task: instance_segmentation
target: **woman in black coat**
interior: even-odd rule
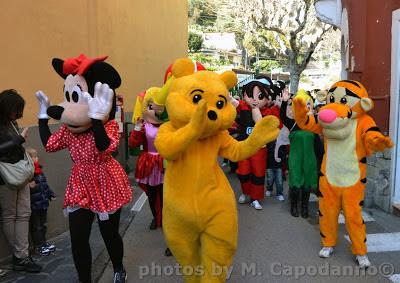
[[[12,249],[13,253],[13,269],[17,271],[36,272],[40,272],[42,267],[35,263],[29,255],[29,244],[28,240],[29,226],[29,221],[31,212],[30,205],[30,191],[27,185],[16,189],[8,187],[0,176],[0,204],[2,212],[2,225],[6,238]],[[0,162],[15,163],[23,159],[25,150],[22,145],[27,137],[27,127],[19,134],[16,120],[22,118],[25,102],[23,98],[15,90],[9,89],[0,93]]]

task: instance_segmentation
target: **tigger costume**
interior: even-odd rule
[[[319,201],[320,233],[323,247],[332,247],[336,245],[339,211],[343,209],[347,228],[352,244],[352,253],[356,255],[363,255],[367,254],[366,243],[366,228],[362,216],[362,209],[366,179],[366,157],[374,152],[380,151],[393,146],[391,139],[381,134],[373,119],[365,113],[373,108],[373,103],[363,85],[356,81],[343,80],[333,84],[326,97],[327,105],[321,108],[318,116],[307,115],[308,111],[302,100],[294,99],[295,119],[300,128],[319,134],[323,133],[324,137],[325,153],[321,169]]]

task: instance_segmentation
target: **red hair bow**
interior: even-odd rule
[[[87,57],[83,54],[82,54],[75,58],[69,58],[64,61],[63,66],[63,73],[66,75],[72,74],[76,74],[81,75],[85,73],[90,66],[94,63],[98,61],[104,61],[109,56],[104,56],[93,58],[89,58]]]

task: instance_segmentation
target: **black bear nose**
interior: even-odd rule
[[[47,110],[47,114],[52,118],[56,120],[60,120],[63,112],[64,110],[64,108],[60,106],[56,105],[52,106],[50,106]]]
[[[206,114],[208,114],[208,118],[211,120],[216,120],[217,118],[217,113],[215,111],[211,110]]]

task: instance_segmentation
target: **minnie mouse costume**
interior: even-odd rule
[[[52,64],[55,70],[64,80],[64,102],[58,105],[50,106],[49,100],[45,94],[39,90],[36,94],[40,108],[38,116],[39,120],[39,129],[42,142],[47,152],[53,152],[65,149],[69,150],[73,165],[65,193],[64,210],[69,216],[70,231],[73,256],[80,282],[91,282],[91,266],[92,262],[89,241],[91,228],[95,215],[97,215],[101,233],[113,264],[115,275],[121,282],[125,282],[126,274],[122,264],[123,252],[123,242],[118,230],[121,210],[122,206],[130,202],[132,198],[132,190],[127,176],[121,165],[110,155],[117,149],[119,141],[119,132],[118,123],[114,120],[116,105],[116,100],[114,90],[120,86],[121,79],[117,71],[110,65],[103,61],[108,57],[89,58],[82,54],[77,57],[64,60],[54,58]],[[47,124],[49,117],[59,120],[64,124],[52,135]]]

